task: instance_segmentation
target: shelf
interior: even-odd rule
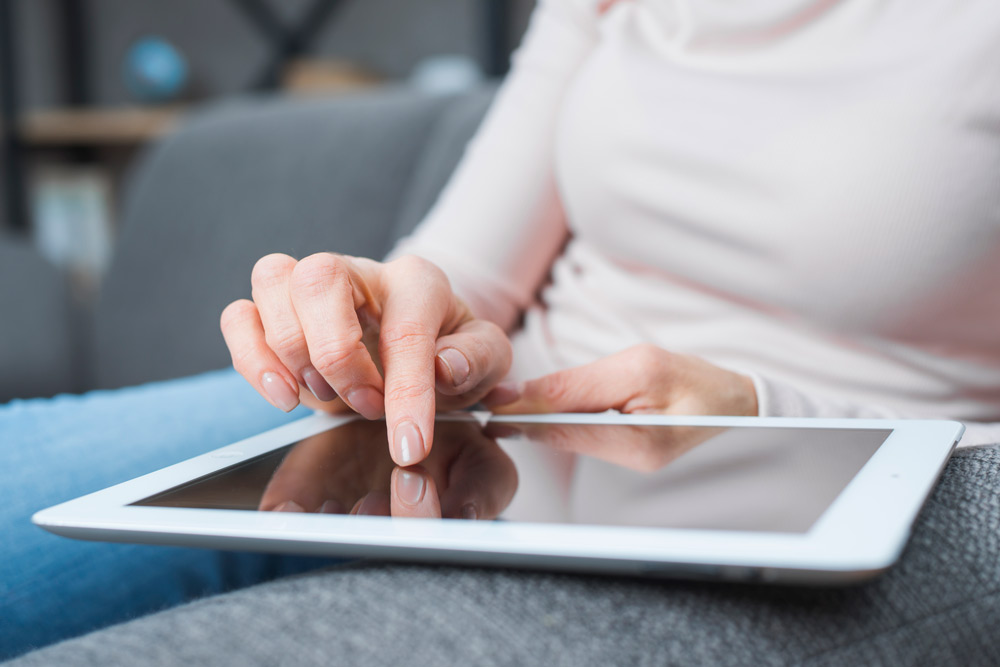
[[[99,147],[132,146],[157,139],[171,130],[184,112],[181,106],[156,108],[127,107],[110,109],[57,109],[29,112],[22,117],[19,135],[22,142],[29,147],[46,147],[84,146]]]

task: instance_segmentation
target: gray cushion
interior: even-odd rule
[[[130,185],[119,244],[95,314],[95,386],[114,387],[182,376],[227,365],[230,360],[218,329],[219,313],[229,301],[249,295],[249,277],[254,262],[266,253],[283,252],[299,257],[324,250],[379,257],[388,249],[404,190],[445,99],[415,95],[408,91],[391,91],[322,100],[257,99],[226,104],[200,114],[150,154]]]
[[[0,403],[15,398],[46,396],[77,389],[74,378],[75,360],[72,343],[76,327],[66,282],[62,274],[26,242],[0,237]]]
[[[616,664],[781,665],[992,665],[1000,652],[1000,447],[962,451],[953,458],[919,519],[901,562],[873,584],[844,589],[780,588],[564,575],[499,570],[366,564],[304,575],[205,600],[80,638],[29,655],[15,665],[198,664],[281,665]]]

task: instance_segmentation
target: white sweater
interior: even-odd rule
[[[417,253],[438,263],[476,313],[510,328],[526,313],[514,341],[517,380],[592,361],[641,342],[697,356],[754,377],[762,416],[943,417],[966,421],[965,446],[1000,441],[1000,215],[1000,4],[994,0],[761,0],[743,3],[724,0],[541,0],[507,81],[452,180],[422,226],[395,251]]]

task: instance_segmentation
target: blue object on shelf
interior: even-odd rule
[[[128,50],[124,64],[125,84],[132,95],[142,102],[165,102],[175,99],[183,92],[188,80],[188,67],[186,59],[170,42],[160,37],[151,36],[138,39]]]

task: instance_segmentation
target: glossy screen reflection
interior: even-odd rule
[[[406,470],[397,469],[389,457],[385,423],[357,420],[135,503],[141,505],[214,509],[299,511],[344,514],[492,519],[695,529],[800,532],[808,530],[890,434],[889,430],[749,427],[659,426],[604,424],[547,424],[495,420],[484,427],[474,420],[438,421],[431,456],[419,466]],[[418,509],[399,499],[416,489],[422,494]]]

